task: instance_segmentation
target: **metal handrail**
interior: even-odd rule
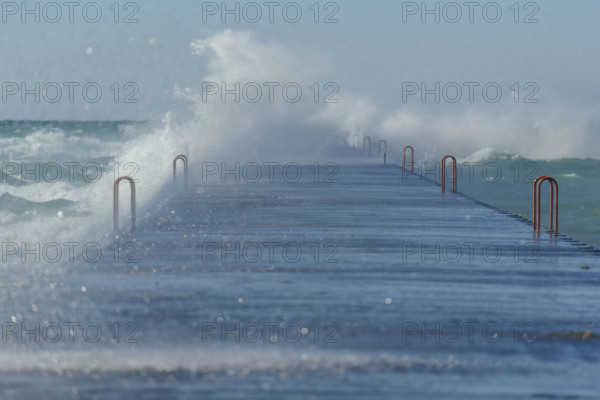
[[[371,153],[371,138],[368,136],[364,136],[363,139],[363,150],[366,154],[370,155]],[[368,147],[368,153],[366,144],[367,140],[369,144]]]
[[[457,193],[457,163],[456,158],[450,155],[447,155],[442,158],[441,167],[441,188],[442,192],[445,192],[446,164],[447,159],[451,159],[453,161],[453,165],[452,192]]]
[[[406,151],[410,149],[411,151],[411,173],[414,173],[414,148],[411,146],[405,146],[403,150],[403,162],[402,167],[404,173],[406,169],[405,167],[406,165]]]
[[[384,166],[388,165],[387,164],[387,142],[383,139],[378,142],[378,154],[381,155],[381,146],[383,143],[384,150],[384,154],[383,152],[384,158]]]
[[[130,177],[120,177],[115,181],[113,189],[113,219],[114,231],[118,230],[119,199],[119,185],[121,181],[126,180],[130,183],[131,196],[131,231],[134,232],[136,228],[136,195],[135,184],[134,180]]]
[[[541,232],[541,186],[543,182],[548,181],[550,184],[550,206],[549,215],[550,221],[549,232],[558,232],[558,197],[559,193],[557,181],[554,178],[546,176],[541,176],[536,178],[533,185],[533,226],[534,232]]]
[[[174,159],[173,164],[173,183],[176,184],[177,164],[177,160],[182,160],[184,168],[184,189],[188,190],[187,189],[188,185],[188,160],[187,156],[183,155],[179,155]]]

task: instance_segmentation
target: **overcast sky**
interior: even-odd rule
[[[478,140],[475,148],[488,142],[498,148],[497,136],[503,134],[517,138],[530,131],[533,138],[548,137],[555,147],[557,140],[568,134],[576,136],[556,155],[546,148],[540,152],[549,156],[593,156],[590,146],[596,146],[600,52],[597,37],[600,2],[592,0],[570,3],[565,1],[523,2],[427,2],[425,13],[420,2],[382,1],[361,1],[239,2],[239,14],[222,12],[222,2],[180,1],[37,3],[3,2],[0,26],[0,69],[2,96],[0,119],[162,120],[167,112],[180,121],[197,116],[203,90],[211,90],[208,102],[220,99],[220,87],[206,86],[208,82],[231,85],[255,82],[262,86],[261,111],[273,112],[269,106],[297,110],[298,117],[326,124],[350,133],[379,130],[391,136],[397,131],[412,134],[439,131],[448,139],[449,131],[465,140]],[[290,82],[296,82],[303,90],[302,106],[282,99],[281,87]],[[274,104],[266,100],[268,90],[264,82],[276,82]],[[229,10],[236,10],[236,2],[224,2]],[[480,144],[477,134],[487,136]],[[487,121],[495,130],[485,129]],[[232,95],[224,100],[233,104]]]

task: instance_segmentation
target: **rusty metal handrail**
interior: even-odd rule
[[[406,169],[406,151],[410,149],[411,151],[411,173],[414,173],[414,148],[411,146],[405,146],[403,150],[403,161],[402,168],[404,173]]]
[[[187,189],[188,185],[188,160],[187,156],[183,155],[179,155],[174,159],[173,164],[173,183],[176,184],[177,164],[178,159],[183,161],[184,171],[184,189]]]
[[[549,215],[550,221],[549,232],[558,232],[558,197],[559,191],[557,182],[554,178],[546,176],[541,176],[536,178],[533,185],[533,226],[534,232],[541,232],[541,186],[543,182],[548,181],[550,184],[550,206]]]
[[[384,151],[383,155],[384,157],[384,166],[388,165],[387,164],[387,142],[383,139],[378,142],[378,154],[381,155],[381,146],[383,143]]]
[[[360,145],[360,138],[358,134],[354,134],[352,138],[352,147],[358,149],[359,149]]]
[[[368,155],[372,154],[371,153],[371,138],[368,136],[364,136],[363,139],[363,151]],[[366,144],[367,140],[369,144],[368,147],[368,153]]]
[[[120,177],[115,181],[113,189],[113,215],[114,231],[118,230],[119,199],[119,185],[121,181],[126,180],[130,183],[131,196],[131,231],[134,232],[136,228],[136,206],[135,202],[136,198],[135,184],[134,180],[130,177]]]
[[[442,192],[445,192],[446,165],[446,161],[451,158],[453,165],[452,192],[457,193],[457,163],[456,158],[450,155],[447,155],[442,158],[441,167],[441,188]]]

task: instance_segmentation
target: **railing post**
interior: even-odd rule
[[[402,168],[404,173],[406,169],[405,167],[406,165],[406,152],[407,150],[411,150],[411,173],[414,173],[414,148],[411,146],[405,146],[403,150],[403,161]]]
[[[176,184],[176,180],[177,162],[178,160],[182,160],[184,168],[184,189],[187,190],[188,184],[188,160],[187,156],[183,155],[179,155],[174,159],[173,164],[173,183]]]
[[[441,188],[442,192],[445,192],[446,164],[447,159],[451,159],[453,163],[453,176],[452,181],[453,183],[452,188],[452,192],[457,193],[457,163],[456,158],[450,155],[447,155],[442,158],[441,167]]]
[[[363,139],[363,151],[366,153],[364,154],[370,155],[371,153],[371,138],[368,136],[364,136]],[[366,144],[368,140],[368,151],[367,153],[367,148]]]
[[[113,189],[113,219],[114,231],[118,230],[119,201],[119,185],[121,181],[126,180],[130,183],[131,198],[131,231],[134,232],[136,228],[136,197],[135,184],[134,180],[130,177],[120,177],[115,181]]]
[[[383,152],[384,158],[384,166],[388,165],[387,164],[387,142],[383,139],[378,142],[378,154],[381,155],[381,146],[383,143],[384,147],[384,154]]]
[[[557,181],[553,178],[546,176],[540,176],[534,181],[533,188],[533,226],[534,232],[541,232],[541,186],[543,182],[548,181],[550,184],[550,207],[549,212],[550,224],[549,226],[550,232],[558,232],[558,197],[559,193]]]

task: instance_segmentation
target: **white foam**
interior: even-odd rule
[[[494,149],[490,147],[485,148],[481,149],[466,157],[462,158],[457,161],[460,163],[464,163],[468,162],[473,163],[486,161],[492,157],[495,153]]]
[[[571,178],[578,178],[579,176],[575,173],[568,173],[566,174],[561,174],[562,177]]]
[[[168,350],[145,349],[141,351],[127,349],[123,346],[104,350],[86,350],[54,351],[35,349],[15,353],[8,351],[0,353],[0,373],[51,373],[61,375],[65,374],[120,373],[166,373],[186,372],[196,374],[223,374],[242,377],[252,373],[289,373],[293,374],[315,372],[375,371],[389,369],[398,369],[409,370],[419,368],[434,370],[450,370],[472,366],[481,368],[480,364],[457,360],[451,357],[443,359],[426,359],[418,357],[398,356],[384,353],[374,354],[353,352],[301,351],[289,349],[259,350],[239,348],[235,350],[230,349],[210,350],[195,348]]]

